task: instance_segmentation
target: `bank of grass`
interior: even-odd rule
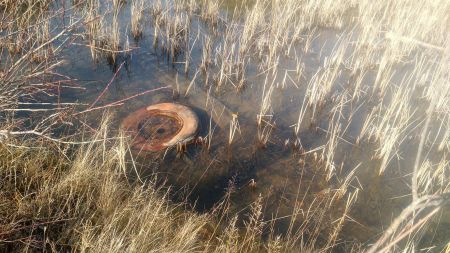
[[[185,210],[182,205],[170,204],[167,191],[154,186],[152,181],[140,186],[128,183],[124,174],[121,153],[118,146],[109,147],[106,151],[104,143],[82,145],[73,155],[57,146],[49,147],[45,145],[27,149],[25,141],[18,146],[7,143],[0,146],[0,217],[0,252],[31,252],[35,251],[64,252],[150,252],[154,251],[165,252],[187,252],[201,249],[200,238],[203,227],[208,221],[207,215],[198,215]]]
[[[261,218],[262,203],[258,201],[251,205],[249,214],[243,225],[238,228],[237,218],[227,218],[227,200],[225,199],[207,214],[194,213],[185,203],[174,203],[170,201],[170,188],[158,185],[152,179],[142,183],[133,183],[127,179],[126,172],[131,165],[125,163],[126,146],[121,137],[109,142],[101,139],[106,128],[102,128],[90,142],[79,145],[75,148],[43,140],[39,144],[34,141],[10,141],[0,143],[0,252],[286,252],[309,251],[290,240],[284,240],[275,234],[262,237],[264,224]]]

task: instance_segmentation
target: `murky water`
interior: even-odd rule
[[[195,66],[199,64],[201,57],[201,42],[197,42],[192,51],[192,69],[184,76],[184,64],[171,64],[162,52],[152,47],[153,35],[149,20],[143,38],[137,42],[125,36],[130,17],[129,7],[125,6],[121,12],[122,44],[128,39],[133,50],[128,54],[119,54],[115,66],[110,66],[103,57],[98,64],[93,62],[86,41],[78,40],[63,55],[65,63],[58,71],[76,79],[75,84],[83,89],[61,89],[61,98],[66,102],[93,103],[110,81],[114,79],[103,97],[97,102],[96,106],[106,105],[156,88],[168,86],[168,88],[142,95],[109,109],[114,115],[112,129],[117,130],[123,118],[133,111],[148,105],[161,102],[176,102],[192,107],[200,117],[201,125],[199,136],[203,137],[210,136],[210,142],[189,145],[186,153],[180,156],[173,149],[163,155],[136,153],[141,181],[156,172],[161,179],[168,180],[181,200],[187,196],[199,211],[208,210],[223,197],[230,184],[234,185],[234,192],[231,196],[232,210],[237,213],[245,213],[247,207],[261,195],[265,200],[264,216],[266,220],[277,219],[277,230],[284,233],[288,228],[294,206],[307,207],[314,202],[324,200],[328,193],[335,190],[342,184],[342,180],[355,168],[355,179],[350,183],[349,191],[361,190],[350,215],[353,222],[347,222],[341,237],[348,241],[369,242],[377,237],[400,211],[410,202],[409,176],[417,150],[418,138],[412,136],[401,145],[402,154],[390,162],[384,174],[379,176],[380,159],[372,159],[377,146],[364,142],[355,144],[365,118],[374,102],[364,100],[350,106],[360,109],[350,122],[334,154],[334,162],[337,166],[337,175],[327,181],[317,158],[321,153],[315,150],[325,144],[330,117],[328,104],[314,116],[315,121],[309,120],[309,110],[301,126],[299,135],[302,147],[302,153],[292,146],[295,140],[294,129],[305,94],[305,85],[323,64],[338,39],[338,31],[323,29],[311,44],[311,50],[307,53],[297,51],[304,63],[303,76],[297,81],[288,81],[284,87],[279,86],[274,89],[271,101],[271,133],[267,144],[263,146],[258,142],[258,127],[257,120],[263,95],[264,76],[259,74],[256,66],[249,66],[247,83],[244,89],[238,92],[229,88],[216,92],[214,88],[205,85],[201,76],[195,78]],[[288,72],[295,68],[295,60],[288,57],[280,60],[278,82],[282,81]],[[338,95],[351,79],[344,69],[331,93]],[[85,124],[94,127],[100,123],[102,111],[94,111],[86,114]],[[236,115],[240,127],[229,145],[230,121]],[[344,207],[344,201],[335,203],[336,217],[331,214],[330,220],[336,219]],[[198,20],[193,22],[193,27],[201,27],[202,23]],[[375,77],[368,74],[367,83]],[[119,69],[115,78],[113,73]],[[232,3],[226,7],[232,9]],[[182,55],[178,60],[183,61]]]

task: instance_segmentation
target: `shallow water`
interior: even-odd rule
[[[327,181],[321,168],[325,165],[316,159],[322,152],[316,150],[326,143],[332,99],[343,92],[350,80],[350,74],[344,67],[332,90],[328,102],[315,116],[314,121],[308,120],[312,112],[308,111],[300,129],[299,136],[304,154],[291,146],[295,140],[294,129],[305,94],[306,85],[322,65],[338,40],[339,31],[323,28],[311,45],[311,50],[307,53],[298,52],[305,65],[303,76],[297,81],[288,81],[284,87],[279,86],[274,89],[271,101],[271,116],[273,127],[268,143],[263,147],[258,143],[257,136],[258,129],[257,118],[263,94],[264,76],[258,74],[257,66],[249,66],[247,83],[242,91],[226,88],[218,92],[213,88],[205,86],[201,77],[195,79],[189,93],[185,94],[195,75],[195,67],[201,60],[201,41],[196,44],[192,52],[192,67],[188,75],[183,74],[184,64],[171,64],[160,50],[154,50],[152,46],[152,29],[149,24],[144,32],[144,37],[137,42],[128,35],[132,50],[130,54],[119,55],[115,66],[109,65],[104,57],[97,63],[92,62],[89,49],[84,40],[77,40],[63,55],[65,63],[58,71],[75,79],[80,89],[61,89],[61,98],[66,102],[93,103],[113,78],[115,71],[119,70],[110,87],[95,106],[102,106],[156,88],[168,86],[168,88],[136,97],[108,110],[114,113],[112,128],[116,132],[122,119],[130,113],[147,105],[162,102],[176,102],[192,107],[200,117],[201,125],[199,136],[206,137],[209,132],[213,133],[210,144],[197,144],[189,145],[185,154],[180,157],[174,150],[159,155],[136,152],[139,176],[130,171],[133,176],[142,180],[156,172],[162,180],[167,180],[175,189],[175,198],[183,199],[187,197],[198,211],[208,210],[222,198],[230,184],[234,186],[234,192],[231,196],[232,210],[237,213],[245,213],[249,205],[261,195],[265,200],[264,216],[266,220],[277,219],[276,229],[281,232],[287,232],[294,205],[307,207],[317,200],[324,200],[339,187],[346,175],[356,167],[355,178],[350,184],[349,192],[359,189],[359,196],[350,215],[353,222],[346,222],[341,239],[365,243],[374,240],[410,201],[409,176],[417,150],[418,138],[412,135],[401,146],[401,154],[390,162],[384,174],[379,175],[380,159],[373,158],[376,147],[374,143],[362,142],[357,145],[356,141],[365,118],[375,104],[369,100],[362,100],[350,106],[360,109],[352,118],[334,154],[334,162],[337,166],[337,174]],[[287,57],[280,61],[277,81],[281,83],[286,73],[295,68],[295,61]],[[127,39],[125,35],[129,21],[129,8],[127,4],[121,12],[122,43]],[[240,129],[229,146],[229,125],[234,113],[237,115]],[[94,127],[100,123],[102,111],[86,113],[85,124]],[[338,202],[332,207],[336,212],[326,219],[335,220],[342,212],[345,201]],[[370,85],[373,75],[368,73],[365,85]],[[193,21],[193,27],[202,26],[202,21]],[[299,216],[299,225],[303,217]],[[178,60],[183,61],[183,55]]]

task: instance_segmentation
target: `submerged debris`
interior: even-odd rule
[[[132,113],[125,118],[122,123],[122,127],[125,132],[131,135],[134,148],[143,151],[159,151],[179,144],[183,145],[193,140],[198,128],[198,117],[191,109],[183,105],[172,103],[161,103],[140,109]]]

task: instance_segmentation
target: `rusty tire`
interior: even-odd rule
[[[144,151],[158,151],[180,144],[185,144],[193,140],[197,132],[199,121],[197,115],[188,107],[180,104],[172,103],[161,103],[142,108],[136,111],[127,116],[122,122],[121,127],[132,139],[132,144],[133,148]],[[153,121],[154,126],[148,126],[150,121]]]

